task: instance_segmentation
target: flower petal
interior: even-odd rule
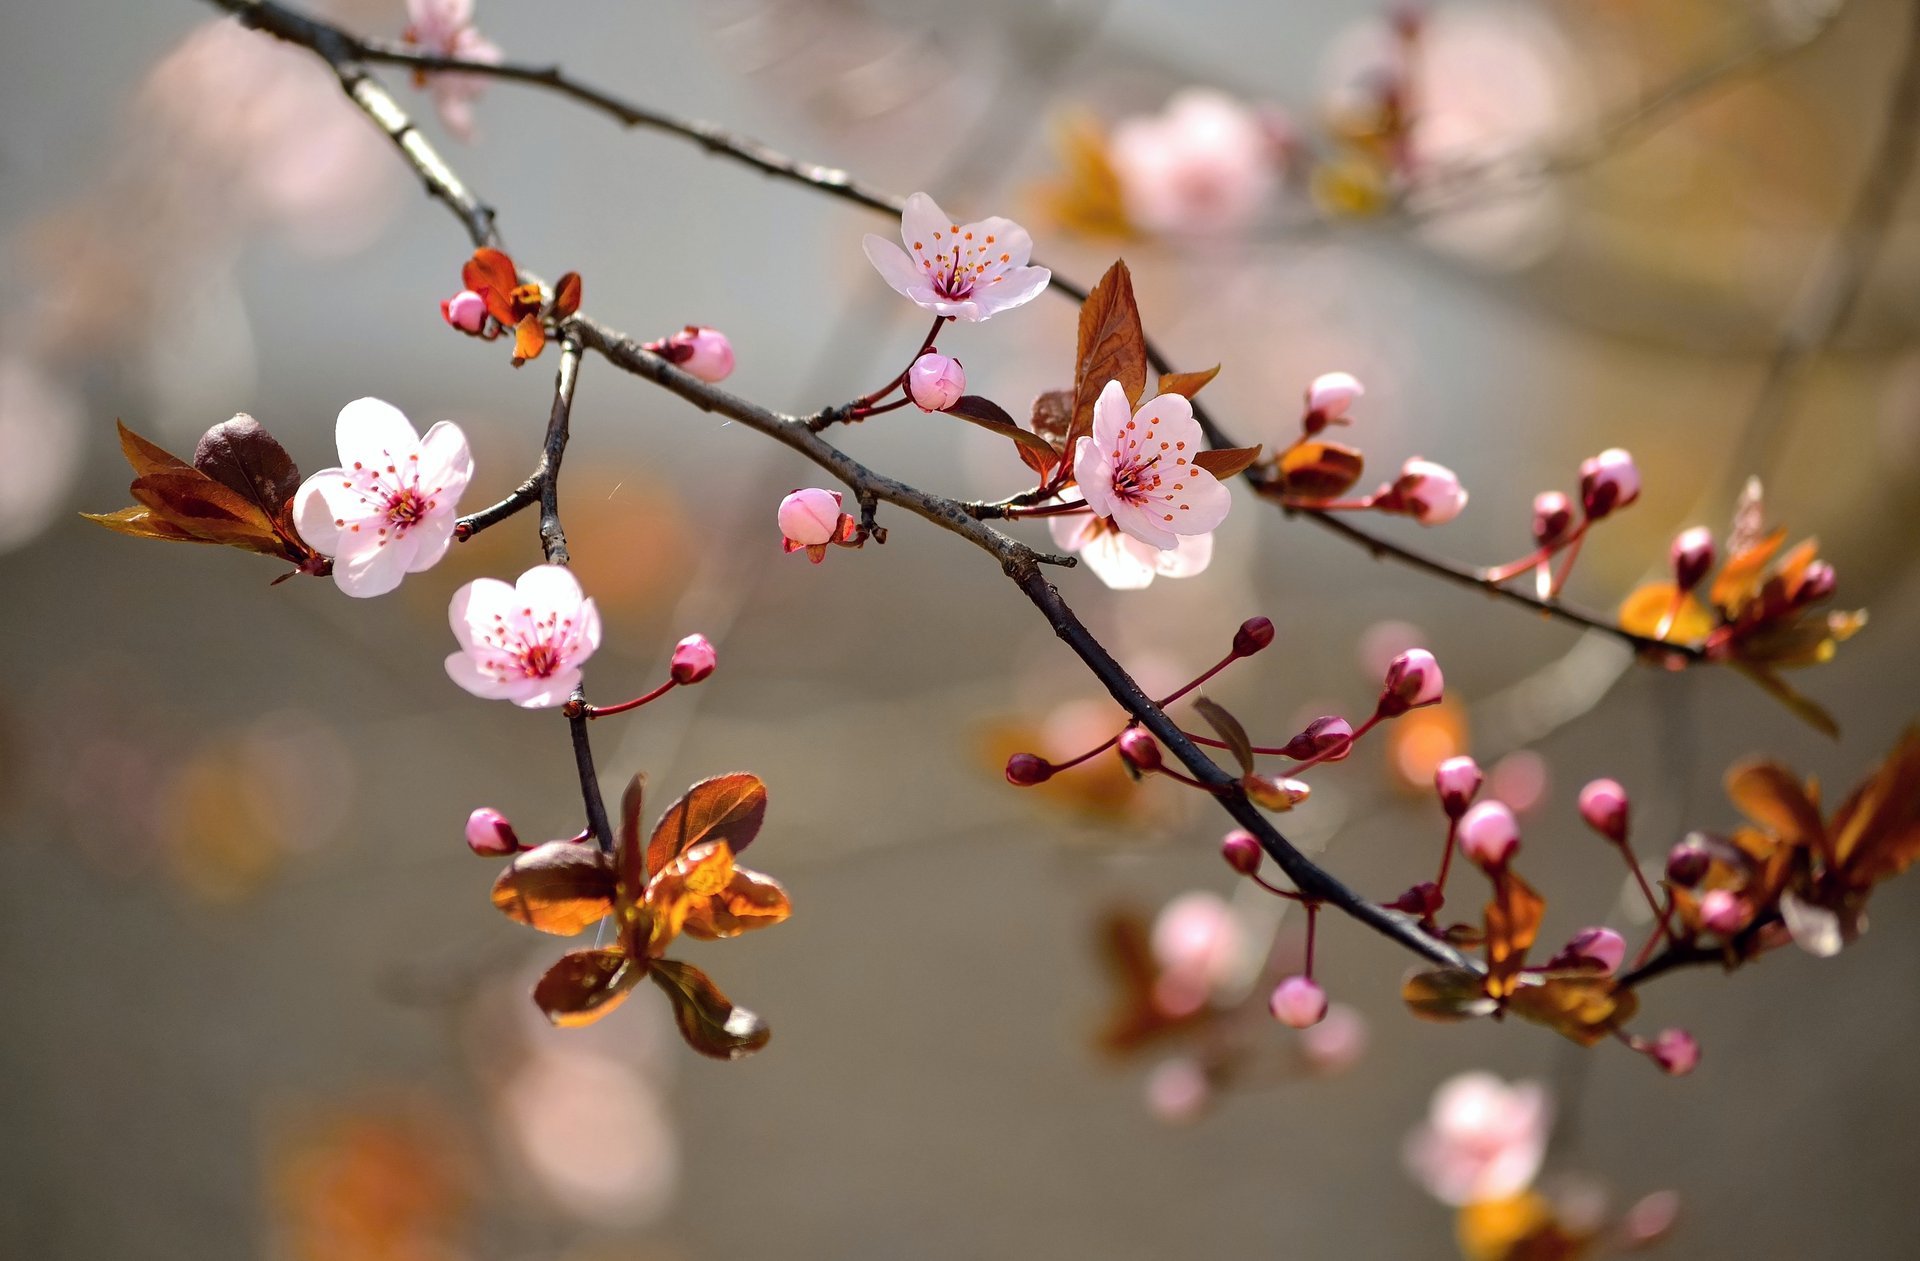
[[[1093,440],[1110,459],[1118,450],[1128,422],[1135,417],[1123,386],[1118,380],[1110,380],[1103,388],[1095,403],[1093,418]]]
[[[1074,458],[1075,480],[1085,501],[1096,516],[1105,517],[1112,514],[1116,502],[1113,493],[1113,470],[1111,456],[1103,451],[1095,438],[1083,437],[1078,440]]]
[[[330,557],[338,553],[343,527],[338,523],[348,515],[344,510],[347,501],[334,498],[328,487],[336,493],[348,489],[341,484],[349,479],[345,470],[334,468],[319,471],[304,480],[296,492],[294,504],[294,518],[296,529],[309,546]],[[357,516],[365,509],[359,497],[347,492]]]
[[[514,587],[498,579],[480,578],[467,583],[454,594],[449,606],[449,622],[456,639],[464,650],[472,650],[476,642],[497,619],[504,619],[516,606]]]
[[[1158,504],[1143,506],[1116,500],[1112,506],[1112,517],[1116,525],[1127,534],[1158,549],[1171,549],[1177,545],[1178,537],[1163,518],[1168,515],[1154,510]]]
[[[348,595],[363,598],[385,594],[398,587],[416,550],[403,539],[394,539],[383,543],[376,541],[369,547],[362,543],[350,546],[334,558],[333,576],[339,589]]]
[[[463,651],[450,654],[445,660],[445,669],[452,681],[471,694],[484,699],[505,699],[524,686],[524,680],[503,678],[483,668],[482,662],[469,653]]]
[[[418,473],[422,490],[436,500],[436,511],[444,510],[451,515],[472,476],[473,463],[469,445],[460,427],[450,421],[440,421],[431,426],[421,439]]]
[[[1150,585],[1156,573],[1155,562],[1147,559],[1165,554],[1115,529],[1103,529],[1079,551],[1080,558],[1107,587],[1117,590],[1138,590]]]
[[[577,579],[566,567],[555,564],[545,564],[526,570],[517,581],[514,590],[523,607],[530,607],[537,620],[543,612],[559,613],[563,619],[578,617],[585,597]]]
[[[1174,548],[1156,552],[1153,562],[1156,572],[1163,576],[1176,578],[1198,575],[1209,566],[1213,552],[1213,533],[1182,535]]]
[[[412,545],[413,551],[407,563],[407,573],[424,572],[438,563],[447,553],[454,535],[455,519],[451,512],[443,513],[436,512],[423,519],[408,531],[404,541]]]
[[[400,410],[383,400],[367,397],[350,402],[337,414],[336,439],[343,465],[352,466],[356,461],[371,462],[382,454],[397,457],[417,453],[421,444],[418,433]]]
[[[933,253],[935,240],[945,241],[951,233],[953,222],[928,193],[916,191],[904,203],[901,219],[901,239],[910,252],[916,240],[921,242],[929,254]]]
[[[550,708],[565,704],[582,681],[582,670],[571,666],[545,678],[529,678],[512,681],[512,688],[506,695],[517,705],[524,708]]]
[[[974,321],[983,320],[994,314],[1023,305],[1045,291],[1051,280],[1051,271],[1042,267],[1022,267],[1012,269],[975,289],[972,304],[978,308],[978,315],[960,317]]]

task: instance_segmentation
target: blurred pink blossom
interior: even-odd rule
[[[1109,150],[1128,220],[1146,232],[1201,235],[1231,232],[1245,228],[1258,216],[1277,184],[1273,144],[1260,116],[1231,97],[1214,90],[1194,88],[1173,95],[1161,114],[1124,120],[1113,130]]]
[[[1552,1118],[1551,1103],[1543,1085],[1526,1081],[1509,1084],[1487,1072],[1467,1072],[1442,1083],[1433,1096],[1427,1121],[1409,1135],[1402,1153],[1408,1170],[1429,1192],[1444,1203],[1459,1206],[1507,1197],[1525,1190],[1537,1176],[1545,1156]]]

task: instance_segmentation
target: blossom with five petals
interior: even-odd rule
[[[1047,269],[1028,265],[1033,243],[1027,231],[1004,217],[992,217],[968,224],[955,223],[926,193],[916,193],[907,200],[902,215],[901,237],[905,250],[877,235],[867,234],[863,243],[868,258],[891,287],[923,308],[945,317],[975,322],[1028,302],[1046,288],[1052,276]]]
[[[1161,394],[1134,412],[1119,381],[1110,381],[1095,402],[1092,437],[1081,437],[1074,455],[1074,474],[1085,500],[1096,516],[1109,517],[1120,530],[1155,549],[1170,550],[1178,546],[1180,537],[1208,534],[1223,521],[1231,505],[1231,493],[1212,474],[1192,463],[1192,457],[1207,447],[1188,398],[1174,393]]]
[[[337,418],[336,437],[342,466],[318,471],[302,483],[294,499],[295,522],[302,539],[322,554],[333,557],[333,578],[344,593],[359,597],[379,596],[396,588],[407,573],[423,572],[444,557],[452,538],[459,499],[472,475],[472,458],[463,432],[449,420],[436,423],[422,437],[398,409],[379,399],[363,398],[344,406]]]
[[[1214,548],[1212,533],[1180,537],[1174,548],[1163,550],[1149,545],[1118,529],[1109,519],[1097,516],[1061,516],[1048,519],[1053,540],[1063,551],[1076,554],[1107,587],[1118,590],[1136,590],[1150,585],[1156,575],[1175,578],[1195,575],[1207,569]]]
[[[580,666],[599,647],[602,626],[594,600],[585,597],[575,577],[563,566],[548,563],[526,571],[514,585],[487,577],[463,585],[450,602],[449,620],[461,650],[446,658],[447,674],[464,689],[485,699],[507,699],[524,708],[548,708],[564,704],[582,678]]]

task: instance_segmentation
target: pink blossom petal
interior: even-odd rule
[[[440,421],[431,426],[419,442],[420,456],[417,471],[421,486],[445,507],[458,500],[472,477],[473,462],[469,445],[460,427],[450,421]]]
[[[336,421],[336,440],[342,464],[351,467],[356,460],[364,460],[369,452],[383,452],[396,458],[419,452],[420,439],[413,426],[399,409],[382,400],[368,397],[353,401],[341,409]]]
[[[369,597],[385,594],[397,588],[407,572],[414,553],[410,539],[393,540],[387,545],[362,546],[343,551],[334,558],[334,577],[337,585],[346,594],[356,597]]]

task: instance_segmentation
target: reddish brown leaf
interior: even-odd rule
[[[300,471],[284,447],[250,415],[241,414],[208,430],[199,441],[191,464],[258,507],[268,520],[278,522],[284,515],[301,482]]]
[[[560,277],[555,286],[552,313],[555,319],[564,319],[574,314],[580,308],[582,297],[582,280],[577,272],[567,272]]]
[[[1252,775],[1255,765],[1252,743],[1243,726],[1229,711],[1209,698],[1202,696],[1194,700],[1194,707],[1228,747],[1238,762],[1244,775]]]
[[[498,250],[483,247],[477,250],[463,268],[462,276],[466,288],[480,294],[485,301],[490,315],[503,326],[512,327],[518,320],[512,300],[518,281],[517,269],[509,256]]]
[[[673,1003],[676,1023],[687,1044],[700,1053],[721,1060],[735,1061],[764,1047],[770,1038],[770,1029],[754,1012],[735,1006],[699,968],[672,960],[656,959],[649,974]]]
[[[1175,373],[1164,374],[1159,378],[1157,389],[1159,394],[1176,394],[1191,399],[1216,377],[1220,370],[1220,364],[1199,372]]]
[[[210,544],[215,540],[201,537],[172,524],[143,506],[133,506],[108,514],[81,513],[82,517],[118,532],[136,537]]]
[[[1454,1022],[1491,1014],[1498,1006],[1487,994],[1485,979],[1475,972],[1457,968],[1442,968],[1413,973],[1402,984],[1402,998],[1414,1015],[1427,1020],[1439,1022]]]
[[[1836,862],[1844,866],[1850,883],[1865,886],[1905,870],[1920,854],[1920,727],[1908,727],[1891,754],[1836,812],[1832,830]]]
[[[1282,453],[1279,462],[1282,491],[1288,495],[1311,499],[1332,499],[1347,491],[1360,477],[1364,469],[1364,456],[1360,451],[1338,443],[1315,441],[1302,443]]]
[[[1094,403],[1109,381],[1120,381],[1130,404],[1136,405],[1144,392],[1148,370],[1144,336],[1129,273],[1123,261],[1116,261],[1089,295],[1081,310],[1078,335],[1072,419],[1062,450],[1072,453],[1079,437],[1091,434]]]
[[[591,1023],[617,1007],[647,971],[646,964],[632,961],[623,949],[596,949],[569,952],[556,961],[534,987],[534,1002],[553,1024],[563,1027],[575,1027]]]
[[[723,840],[713,840],[694,845],[655,873],[646,890],[646,906],[651,918],[650,933],[645,952],[650,957],[657,957],[679,933],[692,910],[723,892],[733,879],[735,868],[731,850]]]
[[[1786,529],[1779,527],[1755,540],[1751,545],[1730,553],[1710,589],[1709,600],[1722,609],[1735,611],[1758,592],[1765,567],[1785,541]]]
[[[1632,1018],[1637,1010],[1637,998],[1631,990],[1619,990],[1611,977],[1560,977],[1535,985],[1520,985],[1508,998],[1507,1009],[1527,1020],[1550,1028],[1583,1046],[1592,1046],[1610,1035]]]
[[[1064,446],[1073,415],[1073,392],[1069,390],[1055,390],[1038,395],[1032,404],[1030,429],[1053,446],[1064,451]]]
[[[515,327],[515,343],[512,361],[515,367],[537,357],[543,350],[546,340],[545,333],[537,314],[527,314]]]
[[[990,400],[974,395],[965,395],[955,402],[946,412],[1010,440],[1018,446],[1021,459],[1042,476],[1059,461],[1061,455],[1043,438],[1019,427],[1008,413]]]
[[[1712,631],[1714,624],[1712,616],[1691,593],[1680,597],[1676,606],[1676,586],[1669,581],[1643,585],[1630,594],[1619,609],[1619,624],[1632,633],[1675,643],[1698,643]]]
[[[135,500],[172,525],[201,539],[273,556],[288,556],[288,548],[276,531],[274,520],[249,501],[195,468],[181,471],[163,471],[136,479],[130,489]]]
[[[1486,949],[1489,973],[1485,990],[1490,997],[1503,998],[1512,991],[1516,978],[1524,964],[1526,954],[1536,939],[1544,915],[1545,901],[1511,869],[1494,872],[1495,893],[1485,909]]]
[[[724,840],[736,856],[750,844],[763,824],[768,797],[762,780],[749,773],[733,773],[701,780],[669,807],[654,829],[646,854],[646,869],[657,874],[692,846],[708,840]]]
[[[1724,785],[1728,797],[1751,819],[1780,840],[1792,845],[1826,849],[1826,835],[1818,809],[1797,777],[1791,771],[1777,763],[1761,759],[1751,759],[1736,764],[1727,772]],[[1822,854],[1831,861],[1832,854]]]
[[[622,899],[635,902],[644,894],[648,873],[640,825],[646,779],[645,773],[637,773],[629,782],[622,795],[617,830],[617,871]]]
[[[1193,464],[1213,475],[1216,479],[1224,480],[1238,475],[1257,462],[1263,449],[1263,444],[1248,448],[1209,449],[1198,452],[1193,456]]]
[[[121,422],[116,421],[120,441],[125,457],[137,476],[145,476],[153,473],[184,470],[191,466],[131,430]]]
[[[508,917],[550,934],[573,935],[598,922],[613,909],[616,883],[613,860],[591,845],[555,840],[518,855],[497,877],[491,893],[492,903]]]
[[[689,904],[682,928],[684,935],[703,940],[730,938],[751,930],[772,926],[789,918],[792,912],[789,896],[779,883],[763,873],[743,868],[735,868],[726,886],[706,899]]]

